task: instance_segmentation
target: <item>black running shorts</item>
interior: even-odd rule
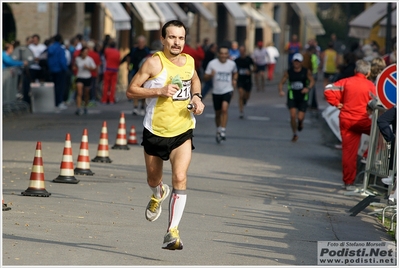
[[[232,97],[233,91],[231,91],[222,95],[212,94],[213,100],[213,106],[215,111],[218,111],[222,109],[222,105],[223,101],[230,103]]]
[[[193,145],[192,139],[193,135],[193,128],[177,136],[168,138],[162,137],[155,135],[145,128],[144,127],[143,134],[143,140],[141,144],[144,148],[145,152],[150,155],[157,156],[166,161],[169,160],[170,154],[173,150],[183,144],[186,140],[191,139],[192,149],[193,151],[195,148]]]
[[[306,112],[308,105],[308,93],[304,94],[303,94],[298,91],[296,93],[294,90],[293,98],[290,98],[288,95],[287,102],[287,106],[289,109],[294,108],[298,109],[298,111],[305,112]]]

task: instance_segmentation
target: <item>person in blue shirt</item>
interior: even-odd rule
[[[64,49],[62,45],[63,40],[61,35],[58,34],[54,36],[54,41],[48,48],[48,56],[47,61],[49,70],[53,79],[54,84],[55,98],[55,106],[59,109],[61,109],[61,104],[63,101],[63,97],[65,88],[66,80],[66,74],[68,69],[67,62]]]
[[[2,53],[3,69],[9,67],[17,66],[18,67],[26,66],[29,63],[26,61],[18,61],[13,59],[10,55],[13,53],[14,49],[14,45],[9,43],[6,43],[4,47],[4,49]]]
[[[240,57],[240,55],[239,46],[237,41],[233,41],[231,44],[231,48],[229,50],[229,58],[234,61],[236,59]]]

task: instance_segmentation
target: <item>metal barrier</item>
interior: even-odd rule
[[[397,150],[391,150],[391,143],[386,142],[379,130],[377,123],[377,118],[387,110],[381,106],[378,106],[374,109],[372,117],[372,122],[370,134],[370,139],[368,155],[365,169],[363,187],[362,191],[366,193],[373,194],[379,194],[379,190],[382,190],[383,192],[387,191],[386,187],[382,183],[378,184],[378,179],[389,177],[393,176],[396,172],[396,164],[393,165],[392,169],[390,169],[390,162],[393,157],[393,163],[396,163],[396,152]],[[393,151],[393,155],[390,154]],[[389,192],[392,189],[388,189]]]
[[[357,195],[368,196],[348,211],[352,212],[351,216],[354,216],[364,209],[372,202],[379,201],[376,197],[388,193],[388,196],[392,189],[393,185],[391,185],[387,188],[381,181],[382,178],[389,177],[393,178],[396,173],[396,162],[397,152],[396,148],[391,148],[391,144],[384,139],[377,125],[377,120],[386,110],[385,108],[378,104],[374,110],[373,110],[368,152],[367,159],[364,172],[363,187],[352,192],[345,193],[345,195]],[[390,168],[390,163],[391,159],[393,164]]]
[[[20,76],[20,69],[17,67],[7,67],[9,68],[4,68],[2,72],[2,79],[3,103],[11,102],[16,100],[17,98],[16,96],[18,92],[18,79]]]

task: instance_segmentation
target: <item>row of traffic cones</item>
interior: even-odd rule
[[[63,156],[60,168],[60,173],[58,177],[53,180],[52,182],[77,184],[79,182],[74,175],[95,175],[90,169],[90,165],[88,147],[88,133],[87,129],[84,129],[78,158],[77,167],[74,169],[72,157],[71,139],[69,133],[66,134],[65,144],[63,152]],[[31,173],[29,187],[23,192],[20,193],[25,196],[35,196],[48,197],[52,194],[45,190],[43,163],[41,152],[41,142],[37,142],[36,150]],[[97,155],[92,161],[95,162],[101,162],[110,163],[113,161],[109,158],[108,147],[108,142],[107,125],[104,120],[101,132]],[[125,127],[124,112],[121,115],[116,143],[113,147],[113,149],[123,149],[128,150],[126,138],[126,131]],[[137,144],[135,129],[133,125],[130,134],[128,144]],[[3,202],[3,210],[8,210],[7,205]]]

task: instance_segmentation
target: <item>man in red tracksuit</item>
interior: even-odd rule
[[[355,75],[351,77],[339,80],[325,87],[324,95],[328,103],[340,109],[340,113],[339,117],[340,123],[340,129],[342,140],[342,162],[344,187],[348,190],[352,190],[356,189],[353,185],[356,177],[357,169],[357,154],[362,133],[369,135],[371,126],[371,120],[367,111],[367,106],[369,102],[376,94],[375,86],[371,81],[367,79],[370,73],[370,63],[364,60],[358,60],[356,63]]]

